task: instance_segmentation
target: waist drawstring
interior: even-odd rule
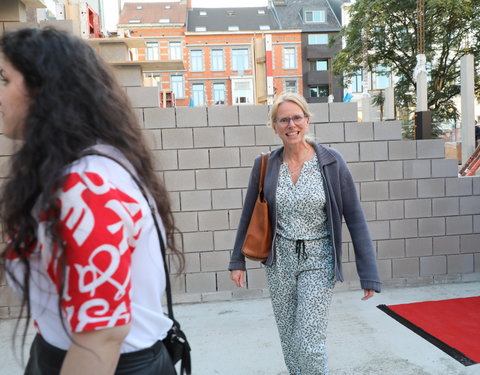
[[[299,261],[301,256],[303,260],[306,260],[308,258],[308,254],[306,253],[305,246],[305,241],[303,240],[296,240],[295,246],[295,250],[298,256],[298,259]]]

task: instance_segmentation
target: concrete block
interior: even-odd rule
[[[474,259],[473,254],[461,254],[457,255],[447,255],[447,270],[449,274],[456,273],[469,273],[473,272],[474,268]]]
[[[328,103],[309,103],[309,109],[312,114],[311,121],[311,122],[318,123],[325,123],[330,121],[329,118],[329,107]]]
[[[408,199],[417,197],[417,186],[415,180],[404,180],[400,181],[393,181],[389,182],[390,199]]]
[[[172,294],[172,298],[173,300],[173,296],[178,296],[178,294],[184,294],[186,290],[186,288],[185,275],[181,274],[183,275],[176,275],[175,277],[171,277],[170,279],[171,283]]]
[[[458,164],[457,159],[431,159],[432,167],[432,177],[458,177]]]
[[[402,259],[392,259],[393,271],[393,277],[414,277],[419,276],[419,269],[420,267],[419,262],[419,258],[406,258]]]
[[[242,197],[240,189],[230,189],[226,190],[216,190],[212,191],[213,209],[229,209],[242,208]]]
[[[475,271],[478,275],[480,272],[480,254],[476,254],[474,255],[475,267]]]
[[[175,128],[176,124],[175,108],[146,108],[142,111],[144,111],[144,118],[145,128]]]
[[[258,269],[251,269],[247,271],[247,280],[248,288],[251,289],[260,289],[267,288],[267,285],[265,272],[266,271],[262,268]]]
[[[210,147],[224,147],[224,139],[223,128],[217,127],[215,128],[197,128],[193,129],[193,142],[195,148]]]
[[[405,241],[402,239],[393,240],[377,241],[377,253],[378,259],[405,258]]]
[[[362,182],[360,185],[360,196],[362,201],[367,201],[388,200],[388,182],[381,181],[383,182]]]
[[[236,234],[236,230],[228,230],[224,231],[215,231],[214,234],[214,250],[232,250],[233,247]],[[225,269],[227,266],[226,264]]]
[[[132,109],[136,118],[138,125],[139,123],[140,128],[144,128],[144,108],[134,108]]]
[[[280,145],[281,141],[277,134],[270,128],[266,126],[263,126],[259,125],[261,126],[256,126],[254,127],[255,137],[255,144],[258,145]]]
[[[179,168],[182,169],[190,169],[209,168],[209,154],[207,149],[195,149],[191,150],[178,150]]]
[[[155,150],[162,149],[162,140],[161,131],[158,129],[142,129],[142,135],[146,143],[148,148],[151,150]]]
[[[238,106],[212,106],[207,108],[208,126],[227,126],[238,125],[239,123]]]
[[[237,148],[220,148],[216,149],[210,149],[210,168],[221,168],[238,167],[240,166],[240,162],[239,149]]]
[[[171,210],[175,212],[176,211],[180,211],[180,193],[178,192],[169,192],[169,197],[171,206]]]
[[[212,230],[210,231],[219,230],[224,230],[229,229],[228,224],[228,211],[224,210],[218,211],[204,211],[198,212],[199,229],[202,231]]]
[[[377,264],[379,272],[380,278],[382,280],[390,280],[392,277],[392,262],[389,258],[384,260],[377,260]]]
[[[202,293],[202,303],[205,302],[214,302],[230,300],[232,299],[232,291],[217,291],[216,292],[212,292]],[[217,290],[218,290],[218,271],[217,273]]]
[[[430,160],[403,160],[404,179],[417,179],[430,178],[432,174],[431,169],[431,165]]]
[[[374,201],[370,202],[361,202],[361,204],[365,217],[367,221],[372,221],[376,220],[376,205]]]
[[[480,234],[472,234],[468,235],[462,235],[460,238],[460,252],[463,253],[480,253],[480,249],[479,245],[480,241]]]
[[[453,217],[446,217],[446,234],[450,235],[459,234],[468,234],[472,233],[473,225],[473,221],[472,216],[457,216]]]
[[[335,102],[331,103],[328,103],[329,111],[329,122],[354,122],[358,121],[357,103],[353,102],[346,103],[340,102]]]
[[[419,231],[419,235],[424,237],[429,236],[442,236],[446,234],[445,222],[445,218],[424,218],[418,220]]]
[[[470,179],[472,182],[473,190],[473,194],[476,195],[480,195],[480,176],[473,176],[469,177],[459,177],[459,179]]]
[[[216,277],[215,272],[204,272],[200,273],[192,273],[186,275],[186,285],[187,293],[197,293],[212,292],[216,291]]]
[[[152,154],[154,162],[154,168],[156,171],[163,170],[173,170],[178,168],[178,159],[176,150],[152,150]]]
[[[132,107],[137,108],[141,108],[152,107],[157,108],[160,106],[159,97],[159,91],[158,87],[127,87],[126,90],[127,96],[129,97]]]
[[[449,197],[447,198],[436,198],[432,199],[433,211],[433,216],[442,216],[459,215],[459,198],[455,197]]]
[[[382,240],[389,239],[391,235],[390,234],[389,221],[384,220],[386,221],[372,221],[367,223],[370,233],[372,240]],[[346,231],[343,231],[345,238]]]
[[[399,141],[388,141],[389,156],[389,160],[397,160],[412,159],[416,159],[416,149],[417,145],[416,141],[403,140]]]
[[[242,125],[265,125],[268,120],[268,105],[241,105],[243,106],[238,106],[239,124]]]
[[[417,219],[405,219],[403,220],[394,220],[390,221],[390,231],[391,233],[390,238],[394,239],[397,238],[405,238],[418,237]]]
[[[234,210],[229,210],[229,223],[230,229],[232,229],[236,230],[238,227],[239,222],[241,215],[241,209],[238,209]]]
[[[417,156],[419,159],[426,158],[445,158],[445,143],[443,139],[424,139],[422,140],[417,140]]]
[[[466,177],[455,177],[453,178],[445,178],[446,188],[446,196],[455,196],[472,195],[472,178]]]
[[[198,303],[202,302],[202,293],[180,293],[175,295],[175,294],[172,296],[173,304],[189,304]]]
[[[259,146],[261,147],[241,147],[240,150],[240,165],[243,167],[248,167],[250,168],[250,170],[253,165],[255,158],[259,156],[262,152],[265,153],[269,152],[269,148],[264,146]]]
[[[173,214],[174,218],[176,227],[182,232],[188,232],[197,231],[198,229],[198,224],[197,213],[195,212],[176,212],[174,213]]]
[[[225,133],[225,144],[227,147],[236,146],[251,146],[255,145],[255,135],[254,126],[237,126],[235,127],[228,127],[224,129]]]
[[[433,254],[433,242],[431,236],[426,238],[414,238],[406,239],[406,257],[424,256],[428,256]]]
[[[236,289],[237,288],[233,281],[230,278],[230,272],[228,271],[224,271],[222,272],[217,272],[217,290],[220,291],[232,291]],[[229,300],[232,298],[228,298]]]
[[[412,200],[404,200],[405,206],[405,218],[411,218],[428,217],[432,216],[432,204],[430,199],[416,199]]]
[[[388,160],[388,151],[387,142],[378,141],[380,142],[360,142],[360,161],[373,161]]]
[[[356,162],[358,163],[349,163],[348,166],[351,173],[353,177],[354,181],[360,182],[361,181],[373,181],[375,176],[374,169],[374,165],[373,163],[365,162],[360,163]]]
[[[121,87],[141,87],[143,84],[142,70],[140,65],[136,66],[116,66],[112,69],[117,80]]]
[[[375,180],[390,180],[403,179],[403,166],[402,161],[387,161],[383,162],[375,162]]]
[[[458,254],[460,251],[460,236],[444,236],[442,237],[433,237],[433,255]]]
[[[445,180],[442,178],[435,179],[430,179],[418,180],[418,198],[437,197],[441,197],[445,196]]]
[[[167,190],[172,191],[191,190],[195,189],[195,184],[194,171],[165,171],[164,174],[164,180]]]
[[[332,148],[338,151],[342,156],[346,162],[355,162],[360,160],[359,145],[358,143],[337,143],[339,144],[332,145]]]
[[[211,195],[211,191],[187,191],[183,192],[180,192],[181,207],[182,211],[210,210],[212,208]]]
[[[385,121],[383,122],[374,122],[373,126],[374,136],[374,140],[400,140],[402,137],[401,121]]]
[[[480,214],[480,197],[476,196],[471,196],[467,197],[460,197],[460,213],[461,215],[474,214]]]
[[[178,149],[193,148],[193,138],[192,129],[162,129],[163,147],[165,149]]]
[[[233,169],[228,169],[227,172],[227,184],[228,188],[246,188],[248,184],[251,168],[237,168]]]
[[[184,253],[191,253],[196,252],[194,253],[202,252],[213,251],[213,237],[212,232],[201,232],[183,233]]]
[[[435,275],[446,274],[447,270],[447,260],[445,256],[434,256],[430,257],[424,257],[420,258],[420,276],[431,275]]]
[[[180,106],[176,108],[176,113],[177,127],[200,127],[207,126],[207,116],[206,107],[192,107]]]
[[[377,202],[377,220],[400,219],[404,219],[404,206],[403,201],[399,200],[393,201],[383,201]]]
[[[216,251],[214,252],[205,252],[200,254],[201,268],[202,272],[209,271],[225,271],[227,265],[228,265],[230,258],[230,251]]]
[[[330,143],[345,142],[345,132],[343,123],[321,123],[319,124],[313,124],[315,136],[320,142],[325,143]],[[312,127],[312,125],[309,126]]]
[[[348,142],[371,141],[373,141],[373,123],[369,122],[356,122],[352,123],[345,123],[345,141]]]
[[[185,255],[184,253],[185,261],[185,266],[184,273],[186,274],[190,273],[199,272],[201,271],[200,262],[200,253],[186,253]]]
[[[473,222],[474,225],[473,230],[474,233],[480,233],[480,216],[478,215],[474,215],[473,218],[474,219]]]
[[[226,188],[226,173],[225,169],[207,169],[203,170],[195,170],[196,182],[196,189],[222,189]]]
[[[0,134],[0,155],[4,156],[11,155],[12,155],[14,151],[14,147],[20,143],[12,140],[3,135]],[[3,120],[0,120],[0,125],[3,129]]]

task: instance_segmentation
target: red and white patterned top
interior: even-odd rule
[[[66,263],[61,308],[66,327],[72,332],[79,332],[123,325],[131,323],[131,329],[122,346],[121,352],[127,352],[146,348],[165,336],[172,322],[164,315],[161,304],[161,298],[165,290],[165,277],[160,246],[149,206],[127,171],[112,160],[95,155],[85,157],[75,163],[70,170],[63,187],[57,194],[61,210],[59,232],[66,248]],[[32,314],[37,329],[50,344],[65,350],[70,346],[70,339],[62,327],[58,314],[58,295],[61,289],[62,269],[46,232],[45,213],[35,212],[39,223],[35,248],[30,255],[32,271],[30,290]],[[18,276],[23,272],[18,260],[10,259],[9,264]]]

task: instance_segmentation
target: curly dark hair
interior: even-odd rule
[[[32,100],[23,133],[23,142],[16,150],[11,159],[9,175],[0,193],[0,219],[4,227],[4,232],[8,237],[7,245],[2,253],[3,261],[11,251],[22,260],[26,272],[23,280],[15,280],[24,291],[22,309],[26,307],[29,314],[29,286],[30,270],[27,250],[34,245],[38,223],[32,215],[33,206],[38,204],[41,211],[51,213],[48,217],[48,232],[52,237],[56,246],[63,250],[62,242],[55,230],[59,217],[59,205],[52,193],[61,186],[65,169],[80,156],[83,150],[99,142],[118,148],[132,164],[141,180],[154,197],[165,227],[168,248],[180,257],[180,272],[183,268],[183,254],[176,248],[174,237],[175,227],[170,207],[169,196],[164,186],[155,175],[151,155],[144,142],[137,120],[126,95],[115,79],[109,67],[88,44],[73,35],[49,27],[45,28],[25,28],[4,34],[0,40],[0,48],[4,56],[23,76],[26,87]],[[60,250],[60,261],[64,257]]]

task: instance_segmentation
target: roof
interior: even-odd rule
[[[281,2],[277,1],[274,10],[279,20],[282,29],[301,29],[308,32],[314,31],[325,32],[339,31],[341,28],[341,23],[331,6],[329,0],[285,0]],[[325,22],[305,22],[305,11],[317,11],[315,10],[325,11]],[[334,8],[337,9],[339,0],[330,0],[336,4],[334,4]]]
[[[187,31],[191,32],[198,31],[242,31],[279,30],[278,24],[275,20],[271,9],[264,7],[249,7],[247,8],[196,8],[188,10],[187,21]]]
[[[125,3],[120,14],[119,21],[118,23],[122,25],[149,24],[159,24],[163,25],[174,24],[185,24],[186,20],[186,4],[178,2],[164,2],[150,3],[146,2],[134,3]]]

